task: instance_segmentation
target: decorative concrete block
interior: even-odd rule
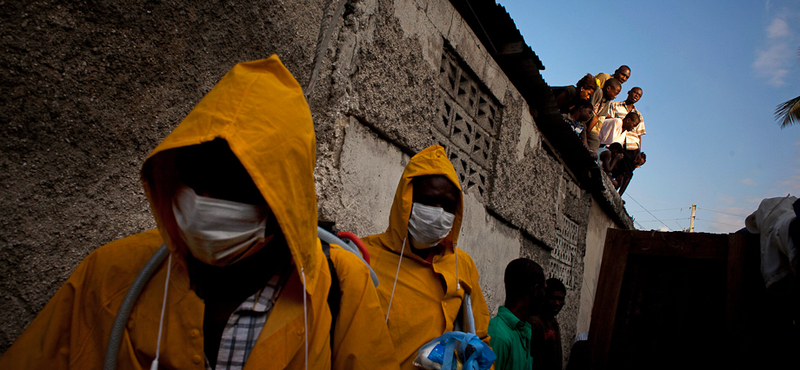
[[[472,120],[460,106],[456,105],[455,104],[452,123],[452,129],[450,137],[451,141],[465,152],[470,154],[474,140],[474,133],[476,126]]]
[[[479,126],[475,127],[473,143],[472,144],[471,157],[477,164],[486,169],[490,169],[491,165],[491,160],[493,157],[493,147],[494,139],[483,129]]]

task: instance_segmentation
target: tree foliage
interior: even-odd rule
[[[775,117],[779,122],[782,129],[796,123],[800,122],[800,96],[794,98],[780,104],[776,108],[775,113]]]
[[[780,124],[782,129],[796,123],[800,123],[800,96],[794,98],[780,104],[776,107],[775,114],[775,118]],[[798,48],[798,55],[800,55],[800,48]]]

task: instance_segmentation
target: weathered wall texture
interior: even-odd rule
[[[584,255],[588,245],[602,244],[605,227],[614,225],[566,169],[557,152],[542,139],[528,105],[450,3],[445,0],[349,0],[341,8],[338,0],[178,3],[121,0],[88,4],[64,2],[2,2],[0,33],[3,52],[0,134],[7,138],[0,148],[0,208],[0,354],[9,346],[81,260],[101,244],[154,227],[139,181],[139,167],[146,156],[234,63],[278,54],[304,87],[319,61],[318,78],[308,93],[318,139],[316,178],[320,219],[335,221],[338,227],[364,235],[385,231],[388,213],[401,172],[412,154],[432,144],[443,144],[461,180],[466,208],[459,246],[473,256],[481,275],[481,285],[493,314],[504,300],[503,273],[508,262],[522,255],[533,259],[568,285],[567,305],[560,315],[566,357],[587,303],[580,300],[586,276]]]
[[[615,227],[614,223],[600,209],[594,201],[591,207],[586,239],[585,265],[583,271],[583,280],[580,290],[580,310],[577,323],[577,332],[588,332],[590,327],[591,319],[591,313],[594,301],[603,254],[607,229]]]
[[[530,257],[542,265],[549,276],[559,277],[568,286],[567,305],[560,315],[566,356],[576,333],[590,210],[593,205],[591,195],[583,191],[550,146],[544,144],[528,105],[448,1],[400,0],[396,1],[364,0],[350,3],[341,27],[335,31],[323,64],[329,67],[320,72],[320,82],[311,93],[310,103],[321,135],[318,167],[325,180],[318,181],[321,215],[337,222],[340,227],[366,234],[383,231],[388,223],[386,213],[403,167],[411,154],[435,143],[444,146],[461,180],[465,193],[466,212],[459,246],[471,254],[481,272],[481,284],[493,314],[504,300],[503,275],[506,263],[520,256]]]
[[[0,279],[0,353],[7,348],[86,255],[101,244],[155,227],[139,181],[139,169],[145,157],[172,130],[219,78],[237,62],[264,58],[277,52],[303,85],[311,71],[314,51],[328,1],[264,1],[242,2],[210,1],[201,2],[120,0],[87,2],[53,1],[5,1],[0,4],[0,134],[4,139],[0,145]]]

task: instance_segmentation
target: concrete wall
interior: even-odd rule
[[[613,221],[604,213],[593,198],[591,207],[586,239],[586,253],[584,259],[583,281],[580,290],[580,303],[579,314],[577,322],[577,333],[589,331],[591,320],[591,313],[593,306],[603,254],[607,230],[610,228],[617,228]]]
[[[528,105],[448,1],[399,0],[395,1],[363,0],[353,3],[340,28],[335,31],[323,64],[330,67],[320,71],[320,82],[311,93],[310,101],[321,138],[318,165],[325,178],[319,185],[321,215],[336,221],[339,226],[368,234],[385,230],[387,208],[406,159],[400,153],[411,154],[432,144],[443,144],[461,178],[467,206],[460,247],[473,255],[481,274],[481,283],[491,311],[495,312],[504,299],[502,278],[506,263],[520,256],[528,256],[540,263],[548,273],[570,281],[566,307],[560,316],[567,350],[575,334],[583,269],[583,260],[591,197],[579,187],[550,147],[544,145]],[[363,198],[368,204],[352,215],[349,209]],[[356,177],[348,165],[363,169]],[[353,187],[352,178],[365,183]]]
[[[142,160],[234,63],[278,54],[302,85],[308,87],[313,73],[318,77],[307,91],[317,133],[317,165],[315,173],[320,218],[335,221],[338,227],[364,235],[384,231],[397,182],[410,155],[432,144],[443,144],[463,184],[466,208],[459,246],[475,259],[491,313],[504,301],[503,272],[507,263],[520,256],[530,257],[568,284],[567,304],[560,317],[566,357],[579,324],[586,247],[595,243],[608,218],[564,166],[557,153],[543,140],[526,103],[448,0],[391,0],[226,2],[195,3],[118,1],[86,4],[6,1],[2,18],[2,101],[0,133],[8,139],[0,147],[0,183],[4,188],[0,205],[0,353],[4,352],[76,266],[92,250],[109,241],[154,227],[138,178]]]
[[[81,261],[90,251],[110,241],[155,227],[139,179],[140,166],[149,152],[172,130],[219,78],[237,62],[264,58],[277,52],[302,84],[306,84],[312,68],[314,51],[329,1],[323,0],[229,2],[225,1],[100,1],[84,2],[34,1],[3,1],[0,13],[0,134],[4,139],[0,145],[0,278],[0,353],[4,352]]]

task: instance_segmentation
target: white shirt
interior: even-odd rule
[[[643,117],[640,111],[634,107],[632,111],[637,113],[640,119],[640,123],[630,131],[626,132],[626,149],[641,149],[640,136],[646,134]],[[609,117],[624,119],[629,112],[624,101],[620,102],[612,102],[610,107],[611,113]]]
[[[603,123],[599,135],[600,144],[605,145],[609,145],[615,142],[619,143],[622,145],[625,141],[626,137],[626,133],[623,129],[622,119],[618,118],[607,118]]]

